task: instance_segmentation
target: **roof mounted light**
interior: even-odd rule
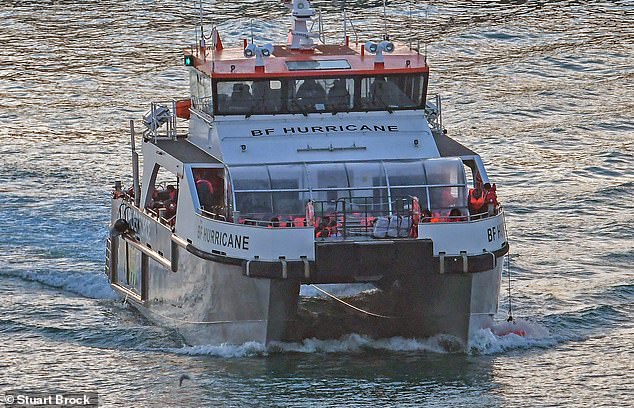
[[[250,58],[254,56],[256,57],[256,67],[264,67],[264,62],[263,57],[269,57],[273,53],[274,49],[273,44],[266,44],[262,46],[257,45],[252,43],[247,46],[244,50],[244,55],[246,58]]]
[[[393,52],[395,48],[394,44],[388,41],[383,41],[378,44],[370,41],[365,44],[365,49],[369,52],[376,55],[376,63],[383,63],[384,61],[383,56],[383,52],[389,53]]]

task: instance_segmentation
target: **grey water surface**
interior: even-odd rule
[[[430,92],[443,95],[443,118],[449,134],[481,154],[506,208],[511,247],[512,300],[517,323],[528,336],[498,336],[483,330],[469,354],[447,353],[435,339],[371,339],[351,334],[335,341],[312,340],[268,348],[255,344],[219,347],[187,347],[175,332],[151,325],[113,295],[103,275],[111,186],[115,178],[130,182],[128,121],[140,118],[150,101],[188,96],[188,73],[182,65],[182,50],[194,42],[194,28],[199,22],[197,2],[168,0],[30,1],[0,1],[0,373],[0,395],[11,389],[99,391],[102,406],[147,407],[259,406],[307,407],[418,406],[539,407],[634,406],[634,20],[634,1],[517,1],[389,2],[385,14],[390,38],[426,47],[431,70]],[[218,25],[225,46],[239,46],[245,36],[260,42],[284,39],[290,21],[280,1],[204,1],[205,26]],[[347,3],[360,42],[380,39],[385,29],[382,1],[359,1]],[[330,42],[340,41],[341,11],[329,1],[318,1]],[[508,302],[506,271],[498,321],[503,326]]]

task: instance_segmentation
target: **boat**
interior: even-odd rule
[[[308,29],[316,13],[307,0],[286,1],[293,18],[286,44],[260,44],[244,39],[236,48],[225,47],[216,28],[207,36],[202,25],[195,45],[184,50],[183,63],[190,75],[190,98],[153,102],[140,122],[130,121],[132,167],[130,187],[116,180],[112,196],[111,231],[107,240],[106,274],[113,289],[154,323],[176,329],[188,345],[261,343],[265,344],[341,335],[347,331],[374,337],[424,338],[445,335],[467,348],[474,331],[491,326],[498,309],[501,276],[508,243],[503,211],[480,155],[449,136],[443,124],[440,96],[427,97],[430,68],[421,47],[392,43],[388,37],[352,42],[347,34],[340,42],[325,44],[320,33]],[[330,306],[316,313],[300,291],[308,286],[325,294]],[[333,293],[330,283],[372,288],[346,298]]]

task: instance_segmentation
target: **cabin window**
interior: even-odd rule
[[[353,108],[351,95],[354,95],[354,82],[352,78],[330,79],[319,79],[308,78],[300,80],[288,80],[289,88],[287,104],[289,112],[294,113],[302,113],[326,111],[347,111]]]
[[[190,71],[190,89],[192,97],[192,106],[207,113],[212,114],[212,82],[210,77],[193,68]]]
[[[463,216],[467,214],[467,190],[466,181],[463,163],[459,158],[454,159],[429,159],[424,162],[428,183],[435,186],[430,188],[430,202],[432,211],[437,211],[444,215],[448,215],[449,211],[453,208],[459,208]]]
[[[344,164],[340,163],[331,163],[327,164],[312,164],[307,166],[309,180],[312,190],[312,194],[313,200],[319,202],[324,211],[335,211],[338,206],[340,210],[343,204],[337,201],[341,199],[350,199],[350,195],[348,178]]]
[[[444,158],[409,161],[382,161],[348,163],[300,164],[257,166],[238,166],[230,169],[236,201],[235,205],[243,220],[254,221],[260,225],[267,225],[275,218],[285,225],[304,216],[306,203],[313,199],[316,214],[329,215],[346,212],[347,216],[374,217],[387,215],[390,211],[401,214],[409,209],[412,198],[417,197],[422,209],[428,208],[438,214],[447,215],[453,207],[460,209],[463,215],[467,215],[466,182],[464,168],[461,160]]]
[[[220,115],[251,115],[266,114],[328,112],[382,110],[395,110],[422,109],[425,103],[424,94],[426,88],[427,74],[414,74],[412,75],[329,77],[283,78],[279,79],[218,81],[214,82],[216,97],[216,113]]]
[[[192,168],[192,174],[195,185],[196,196],[198,201],[199,207],[203,215],[213,218],[227,218],[227,213],[224,176],[224,169],[214,168]]]
[[[303,215],[305,211],[304,205],[310,198],[307,177],[304,165],[280,165],[278,166],[268,166],[272,190],[273,206],[274,214],[280,215],[284,214],[289,215],[294,217]]]
[[[421,161],[415,161],[413,162],[386,162],[385,167],[388,177],[392,199],[407,199],[411,197],[417,197],[422,208],[427,208],[427,191],[426,186],[428,181],[426,177],[424,168]]]
[[[235,195],[236,205],[236,209],[244,213],[248,213],[252,219],[268,221],[273,213],[273,203],[269,173],[265,166],[249,167],[236,167],[231,170],[231,176]]]
[[[346,164],[347,175],[351,186],[351,204],[350,208],[352,211],[373,214],[384,214],[388,209],[388,193],[385,172],[380,162],[366,162],[362,163],[350,163]]]
[[[218,114],[243,114],[247,115],[268,113],[269,114],[280,113],[282,106],[282,82],[278,80],[246,80],[242,81],[225,81],[217,83],[218,106],[217,109]]]
[[[178,201],[179,183],[178,176],[157,164],[153,170],[147,192],[145,208],[155,215],[160,217],[173,226],[176,220],[176,213]]]

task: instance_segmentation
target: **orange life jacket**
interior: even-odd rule
[[[484,206],[485,202],[485,197],[482,191],[479,198],[474,197],[474,193],[475,189],[470,189],[469,192],[469,206],[470,210],[476,212],[479,210]]]

